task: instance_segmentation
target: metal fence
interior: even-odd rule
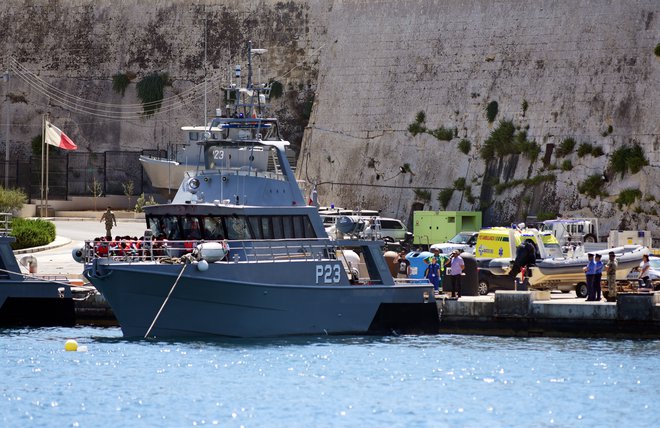
[[[139,161],[139,155],[166,156],[167,152],[163,150],[144,150],[139,152],[111,151],[100,153],[53,152],[49,153],[49,163],[48,172],[49,190],[48,195],[50,200],[66,200],[72,196],[93,196],[96,190],[103,195],[126,195],[125,187],[129,188],[129,183],[133,184],[132,196],[139,195],[143,193],[155,193]],[[0,161],[0,185],[10,188],[18,188],[25,192],[31,202],[39,200],[41,196],[41,156],[31,156],[28,162],[22,161]]]

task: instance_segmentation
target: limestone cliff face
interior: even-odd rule
[[[284,97],[274,100],[274,109],[286,111],[282,116],[290,138],[299,145],[306,120],[301,119],[305,100],[312,97],[317,74],[306,54],[312,50],[309,5],[299,1],[199,1],[165,0],[156,2],[136,0],[107,1],[89,0],[13,0],[0,4],[0,42],[3,47],[2,68],[11,72],[8,98],[3,96],[3,109],[10,107],[12,124],[11,149],[13,158],[30,155],[29,141],[40,132],[41,113],[50,112],[54,122],[72,136],[82,150],[91,151],[156,149],[184,141],[180,126],[204,124],[204,76],[207,76],[206,94],[209,115],[222,105],[220,86],[228,82],[236,64],[246,65],[245,47],[248,40],[253,40],[254,47],[267,48],[268,52],[255,63],[255,75],[261,71],[262,80],[275,79],[284,85]],[[170,85],[165,88],[163,106],[152,116],[144,118],[135,87],[142,78],[153,73],[167,73]],[[111,88],[114,74],[127,74],[134,78],[121,96]],[[73,99],[61,92],[78,97]],[[207,61],[205,70],[205,45]]]
[[[39,132],[40,115],[47,111],[87,151],[152,149],[181,141],[180,127],[204,122],[203,81],[206,73],[209,110],[221,106],[219,86],[226,81],[249,39],[269,51],[261,60],[264,80],[273,78],[284,84],[283,97],[274,100],[275,113],[284,121],[285,137],[302,146],[297,169],[300,179],[317,182],[321,203],[382,209],[385,214],[409,220],[413,208],[439,209],[439,195],[464,179],[447,202],[447,209],[482,209],[489,225],[523,220],[525,216],[555,212],[592,214],[605,219],[604,230],[613,227],[660,229],[657,202],[660,198],[660,59],[653,52],[660,39],[660,4],[655,0],[621,1],[504,1],[396,0],[188,1],[16,0],[0,4],[0,41],[3,47],[2,67],[13,73],[9,85],[3,84],[3,112],[9,107],[12,126],[11,150],[13,158],[30,155],[29,140]],[[510,123],[521,140],[538,144],[537,157],[528,154],[483,155],[488,138],[501,122]],[[150,117],[142,117],[135,82],[153,72],[169,74],[162,110]],[[638,173],[614,174],[609,162],[615,150],[638,144],[649,162]],[[577,187],[596,174],[604,175],[603,196],[587,197]],[[136,75],[123,96],[112,90],[112,76],[120,72]],[[615,202],[621,191],[632,188],[641,189],[641,200],[619,207]],[[557,149],[568,137],[577,141],[573,152],[558,156]],[[602,149],[603,154],[577,156],[582,142]],[[488,121],[485,109],[494,101],[498,107],[493,122]],[[80,98],[75,103],[61,97],[53,88]],[[425,121],[416,124],[430,132],[413,133],[420,111]],[[204,71],[204,45],[208,60]]]
[[[660,4],[656,1],[619,2],[615,1],[504,1],[411,1],[333,2],[328,11],[327,43],[320,56],[318,88],[313,113],[305,137],[298,170],[302,178],[318,182],[322,203],[383,209],[386,214],[408,220],[412,207],[439,209],[438,194],[445,188],[455,188],[454,181],[463,177],[470,192],[454,190],[447,209],[483,209],[486,223],[495,224],[524,220],[526,216],[549,212],[593,214],[604,219],[604,229],[618,226],[659,230],[657,202],[660,198],[660,109],[660,60],[653,51],[660,38]],[[481,156],[483,146],[500,121],[511,121],[517,134],[526,131],[527,140],[536,142],[541,150],[534,161],[523,155]],[[636,174],[615,175],[607,165],[614,150],[636,144],[642,147],[649,164]],[[443,127],[455,133],[448,142],[423,132],[414,136],[408,129],[420,111],[425,113],[424,127],[433,131]],[[586,197],[576,187],[594,174],[606,176],[600,187],[611,196]],[[620,209],[614,202],[622,189],[640,188],[643,200]],[[603,156],[576,155],[581,142],[602,148]],[[569,137],[578,143],[571,154],[557,156],[556,148]],[[485,109],[494,100],[499,108],[493,124],[487,120]],[[462,138],[472,143],[467,155],[457,148]]]

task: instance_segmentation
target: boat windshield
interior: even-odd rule
[[[182,239],[229,240],[317,238],[309,217],[304,215],[259,215],[187,216],[159,215],[149,215],[146,220],[156,239],[180,240]]]
[[[448,241],[449,243],[458,244],[466,244],[468,241],[473,235],[473,233],[466,233],[462,232],[456,235]]]
[[[652,269],[660,271],[660,258],[649,258],[649,263]]]

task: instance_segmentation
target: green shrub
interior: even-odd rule
[[[420,123],[416,122],[411,124],[408,127],[408,132],[413,136],[426,132],[426,128]]]
[[[578,157],[581,158],[587,155],[592,153],[593,147],[590,143],[581,143],[578,148],[577,153]]]
[[[440,127],[434,130],[427,130],[428,133],[433,136],[439,140],[444,141],[449,141],[454,137],[455,131],[454,129],[450,129],[440,126]]]
[[[283,86],[279,81],[275,80],[273,80],[270,84],[270,92],[269,94],[271,99],[275,99],[280,98],[283,94]]]
[[[557,212],[547,212],[541,211],[536,214],[537,221],[540,222],[547,220],[556,219],[558,214]]]
[[[603,180],[601,174],[594,174],[589,177],[583,182],[578,185],[578,191],[581,193],[594,198],[598,196],[607,196],[607,192],[603,191]]]
[[[14,218],[12,221],[12,230],[11,235],[15,237],[16,241],[11,245],[14,250],[45,245],[51,242],[55,239],[55,225],[51,222],[39,219],[31,220],[20,218]]]
[[[531,141],[527,140],[527,135],[526,131],[520,131],[514,135],[515,151],[521,153],[529,159],[535,161],[540,153],[541,149],[539,145],[535,141]]]
[[[112,76],[112,87],[115,93],[119,94],[124,97],[125,91],[131,80],[127,73],[119,73]]]
[[[640,171],[642,167],[648,165],[648,161],[645,157],[643,150],[639,145],[635,144],[633,147],[625,146],[615,150],[610,159],[610,168],[616,173],[620,172],[622,177],[629,171],[634,174]]]
[[[658,43],[655,48],[654,51],[655,55],[659,57],[660,57],[660,43]]]
[[[568,138],[564,139],[560,144],[556,151],[556,156],[559,157],[563,157],[569,154],[573,151],[576,144],[576,141],[572,138]]]
[[[623,204],[627,206],[633,204],[637,199],[641,199],[642,195],[641,189],[633,188],[629,188],[620,192],[615,202],[616,202],[619,208],[622,208]]]
[[[27,196],[22,190],[18,189],[6,189],[0,186],[0,212],[7,213],[15,213],[21,210],[23,206],[27,201]]]
[[[498,104],[496,101],[492,101],[486,106],[485,110],[487,119],[489,123],[493,123],[498,113]]]
[[[476,202],[476,198],[475,197],[472,193],[472,187],[468,185],[468,186],[465,187],[464,193],[466,200],[469,204],[473,204]]]
[[[471,142],[467,139],[463,139],[459,141],[458,145],[458,149],[462,152],[467,155],[470,152],[471,148]]]
[[[302,109],[302,117],[306,120],[304,121],[308,121],[311,116],[312,111],[313,109],[314,101],[315,97],[313,93],[309,94],[308,94],[303,104]]]
[[[501,193],[505,190],[509,188],[518,186],[522,185],[527,187],[537,185],[547,181],[555,181],[557,177],[553,174],[545,174],[526,179],[520,179],[510,180],[503,183],[499,183],[495,185],[495,190],[497,194]]]
[[[438,195],[438,200],[443,209],[446,209],[450,201],[453,194],[454,190],[453,188],[448,188],[441,190]]]
[[[150,195],[148,199],[146,198],[144,193],[143,193],[137,198],[136,203],[134,208],[134,212],[139,213],[143,212],[145,206],[153,205],[157,205],[152,195]]]
[[[169,79],[169,75],[166,73],[152,73],[142,78],[136,85],[137,95],[143,106],[143,114],[149,116],[153,114],[160,108],[164,94],[164,88],[170,84]]]
[[[422,201],[429,202],[431,198],[431,191],[417,188],[413,189],[415,194],[416,198]]]
[[[523,99],[521,106],[523,112],[523,116],[524,116],[527,110],[529,105],[527,100]]]
[[[466,181],[464,177],[459,177],[461,178],[456,179],[453,184],[454,184],[454,188],[459,191],[463,191],[465,189]]]
[[[564,171],[568,171],[572,170],[573,167],[572,162],[568,159],[567,159],[563,161],[561,165],[561,170]]]
[[[605,154],[601,146],[596,146],[592,149],[591,154],[594,157],[599,157]]]
[[[425,113],[424,111],[419,111],[416,116],[416,122],[420,124],[424,123],[426,118]]]
[[[515,127],[511,121],[501,121],[496,129],[493,130],[487,140],[485,141],[481,151],[481,154],[484,159],[490,159],[496,154],[499,156],[514,153],[515,149],[513,142]]]

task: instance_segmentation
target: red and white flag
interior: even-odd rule
[[[76,144],[64,133],[58,128],[51,124],[50,122],[46,121],[45,138],[46,143],[60,148],[66,150],[76,150],[77,148]]]

